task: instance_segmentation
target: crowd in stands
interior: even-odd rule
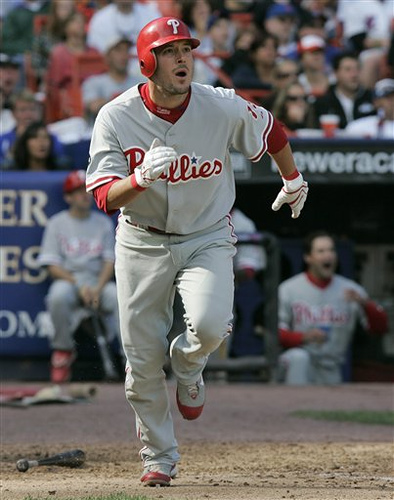
[[[87,138],[100,107],[126,89],[145,80],[139,70],[135,44],[138,32],[148,21],[163,15],[178,16],[186,22],[194,36],[202,41],[196,52],[195,82],[233,88],[244,97],[269,109],[282,123],[288,136],[315,136],[321,132],[321,115],[334,114],[339,117],[339,134],[352,136],[394,138],[394,0],[92,0],[17,0],[3,3],[0,11],[2,30],[0,65],[1,128],[0,133],[0,169],[19,169],[14,157],[16,141],[30,124],[40,122],[50,128],[54,123],[66,123],[59,130],[75,127],[75,118],[81,121]],[[52,146],[68,140],[67,133],[56,138],[52,132]],[[374,117],[358,125],[356,121]],[[59,160],[60,169],[66,164]]]

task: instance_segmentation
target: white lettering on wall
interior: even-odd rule
[[[10,227],[17,226],[22,227],[45,226],[47,222],[47,217],[44,210],[48,201],[48,196],[46,192],[41,190],[17,190],[5,189],[0,191],[0,224],[5,227]]]
[[[0,339],[8,339],[13,337],[22,338],[50,338],[53,336],[54,328],[50,317],[48,311],[39,311],[33,320],[28,311],[20,311],[0,310]]]
[[[40,250],[40,246],[32,246],[23,250],[21,247],[15,246],[2,246],[0,249],[0,283],[16,283],[23,282],[29,284],[37,284],[42,282],[46,279],[48,274],[46,269],[39,266],[37,260]]]

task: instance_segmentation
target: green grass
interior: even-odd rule
[[[300,410],[290,413],[294,416],[304,418],[311,418],[319,420],[339,421],[376,425],[385,425],[394,426],[394,412],[392,411],[357,410],[352,411],[338,410]]]
[[[153,500],[153,498],[142,495],[131,495],[133,496],[121,493],[116,494],[105,495],[95,496],[90,496],[78,497],[78,500]],[[39,500],[30,496],[29,496],[24,499],[27,500]],[[53,497],[49,497],[40,500],[53,500]],[[63,500],[76,500],[76,497],[72,497]],[[172,499],[167,499],[170,500]]]

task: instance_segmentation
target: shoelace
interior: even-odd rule
[[[189,386],[187,390],[189,395],[192,399],[196,399],[198,395],[199,391],[199,388],[197,383],[194,384]]]

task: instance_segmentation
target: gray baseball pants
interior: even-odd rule
[[[74,334],[76,329],[82,320],[90,315],[90,311],[81,305],[81,301],[78,295],[78,288],[73,284],[65,280],[55,280],[50,286],[46,299],[46,303],[54,328],[54,337],[51,341],[51,348],[55,350],[72,350],[74,347]],[[108,282],[103,288],[100,297],[99,312],[102,314],[105,321],[109,341],[116,337],[120,337],[119,330],[119,319],[116,286],[114,282]]]
[[[172,341],[170,352],[171,366],[176,379],[184,384],[192,384],[198,380],[206,364],[208,357],[230,333],[234,292],[233,263],[235,238],[226,217],[208,229],[187,235],[162,235],[131,226],[121,216],[117,232],[115,270],[118,294],[121,336],[127,361],[125,386],[126,396],[136,415],[137,434],[143,445],[140,454],[144,464],[173,464],[179,460],[178,445],[174,434],[173,423],[163,368],[168,350],[167,335],[172,325],[174,292],[176,287],[184,303],[186,330]]]

